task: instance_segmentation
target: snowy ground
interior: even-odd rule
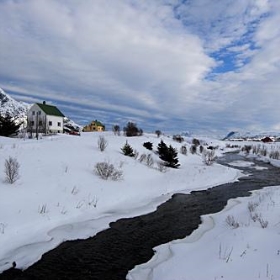
[[[165,136],[159,138],[151,134],[129,138],[114,135],[110,132],[105,133],[83,133],[81,137],[65,135],[54,136],[36,140],[11,139],[0,137],[0,271],[9,268],[14,260],[19,268],[25,268],[39,259],[44,252],[53,248],[66,239],[86,238],[107,227],[110,222],[122,217],[129,217],[152,211],[161,203],[165,201],[174,193],[179,192],[188,193],[193,190],[204,189],[216,185],[235,180],[240,176],[240,172],[233,168],[224,167],[217,164],[205,166],[200,155],[186,155],[178,154],[181,165],[179,169],[169,169],[164,173],[159,171],[156,163],[151,168],[137,159],[124,156],[120,151],[126,141],[141,154],[151,153],[142,146],[147,141],[154,143],[154,151],[161,139],[179,150],[183,144],[189,148],[189,143],[179,143]],[[233,264],[241,264],[255,274],[244,278],[245,269],[239,271],[243,279],[279,279],[279,274],[273,265],[280,262],[279,249],[274,246],[278,243],[280,218],[277,212],[280,191],[275,188],[268,191],[269,195],[259,192],[254,194],[256,199],[262,200],[257,207],[264,220],[270,221],[266,228],[261,228],[260,223],[251,221],[248,211],[248,198],[231,201],[227,209],[219,214],[204,217],[205,222],[188,238],[158,247],[158,253],[152,261],[145,265],[138,267],[128,275],[129,279],[205,279],[205,274],[210,279],[236,279],[231,272],[236,270]],[[94,174],[94,164],[104,161],[112,163],[123,172],[123,179],[118,181],[103,180]],[[4,164],[9,157],[15,157],[20,164],[20,178],[13,184],[5,183]],[[228,215],[235,217],[240,226],[234,230],[224,222]],[[103,153],[98,148],[98,139],[101,134],[108,142],[108,146]],[[225,146],[225,143],[206,139],[207,144]],[[158,158],[153,152],[152,156],[156,162]],[[261,256],[268,258],[261,261]]]

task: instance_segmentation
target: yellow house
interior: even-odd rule
[[[94,121],[93,121],[89,124],[84,127],[82,131],[85,132],[100,131],[105,131],[105,126],[100,122],[96,120]]]

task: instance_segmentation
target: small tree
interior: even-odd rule
[[[180,166],[179,161],[177,157],[178,154],[175,148],[173,148],[170,144],[169,148],[161,139],[161,141],[158,145],[158,152],[160,159],[162,159],[164,161],[164,165],[168,167],[174,168],[178,168]]]
[[[0,136],[5,136],[7,137],[17,133],[21,125],[21,123],[16,123],[15,119],[13,119],[7,112],[6,115],[0,115]]]
[[[115,135],[120,135],[120,126],[118,125],[114,125],[112,128],[113,131]]]
[[[143,146],[147,149],[150,150],[154,149],[153,148],[153,143],[149,142],[144,142]]]
[[[125,144],[121,149],[124,155],[127,156],[134,157],[134,151],[132,147],[126,142]]]
[[[180,151],[183,155],[187,155],[187,149],[186,145],[182,145],[180,149]]]
[[[162,133],[160,130],[156,130],[155,133],[157,136],[158,137],[160,137]]]
[[[16,158],[8,157],[10,158],[5,161],[5,169],[6,181],[11,184],[13,184],[17,179],[18,181],[19,175],[19,168],[20,166]]]
[[[193,137],[192,143],[193,145],[198,146],[200,145],[200,141],[198,139],[194,138]]]
[[[143,134],[143,130],[138,128],[136,124],[131,122],[128,122],[126,126],[123,129],[124,133],[127,137],[136,136],[141,136]]]
[[[104,136],[99,136],[98,143],[98,147],[101,152],[103,152],[106,148],[108,145],[108,143]]]

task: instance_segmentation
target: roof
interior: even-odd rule
[[[50,105],[38,103],[36,103],[42,110],[42,111],[48,115],[63,117],[65,117],[57,107]]]
[[[96,120],[94,121],[92,121],[91,124],[94,123],[95,123],[96,126],[100,126],[105,127],[100,121]]]

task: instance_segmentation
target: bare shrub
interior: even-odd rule
[[[199,139],[193,138],[192,143],[193,145],[198,146],[200,145],[200,143]]]
[[[162,133],[160,130],[156,130],[155,133],[157,136],[158,137],[160,137]]]
[[[148,154],[146,158],[146,165],[150,167],[153,166],[154,162],[154,159],[153,159],[151,154]]]
[[[247,154],[249,154],[252,148],[252,146],[250,145],[244,145],[246,146],[242,147],[242,151],[243,151]]]
[[[248,202],[248,209],[250,213],[254,212],[257,207],[258,207],[259,203],[255,202]]]
[[[184,146],[181,146],[180,150],[181,154],[186,155],[187,155],[187,149],[186,145],[182,145]]]
[[[231,227],[235,229],[239,227],[239,223],[235,220],[234,216],[230,215],[229,214],[226,218],[225,222]]]
[[[270,158],[273,159],[279,160],[280,158],[280,153],[277,149],[276,151],[271,151],[269,155]]]
[[[252,148],[252,153],[257,155],[258,154],[260,153],[261,145],[260,144],[258,145],[254,145]]]
[[[141,163],[146,160],[147,155],[145,154],[141,154],[139,158],[139,160]]]
[[[195,154],[197,151],[197,146],[193,144],[193,145],[190,146],[190,152],[191,154]]]
[[[160,161],[158,162],[157,163],[158,169],[160,172],[165,173],[167,170],[167,168],[165,164],[163,164],[165,163]]]
[[[95,173],[100,177],[105,180],[112,179],[110,180],[116,181],[121,179],[123,174],[123,172],[122,171],[115,168],[114,165],[107,162],[100,162],[95,165]]]
[[[266,155],[267,157],[267,149],[264,145],[261,149],[260,147],[259,154],[265,157]]]
[[[139,157],[139,152],[135,149],[133,151],[134,156],[133,156],[137,161],[138,155]]]
[[[99,136],[98,143],[98,147],[101,152],[103,152],[106,148],[108,146],[108,142],[105,138],[104,136]]]
[[[120,134],[120,126],[119,125],[115,125],[112,127],[112,131],[113,129],[114,134],[119,136]]]
[[[19,179],[19,171],[20,165],[17,160],[16,158],[8,157],[10,158],[5,161],[5,169],[6,181],[11,184],[12,184],[17,180]]]
[[[260,214],[258,220],[262,228],[267,228],[268,224],[268,221],[267,220],[263,220],[263,219]]]
[[[202,155],[203,161],[205,164],[209,166],[210,165],[212,165],[216,157],[215,155],[215,151],[213,150],[205,150]]]
[[[38,213],[40,214],[44,214],[48,213],[47,204],[42,204],[44,205],[40,205],[38,208]]]
[[[182,143],[184,140],[184,138],[180,135],[173,135],[173,140],[177,142]]]

